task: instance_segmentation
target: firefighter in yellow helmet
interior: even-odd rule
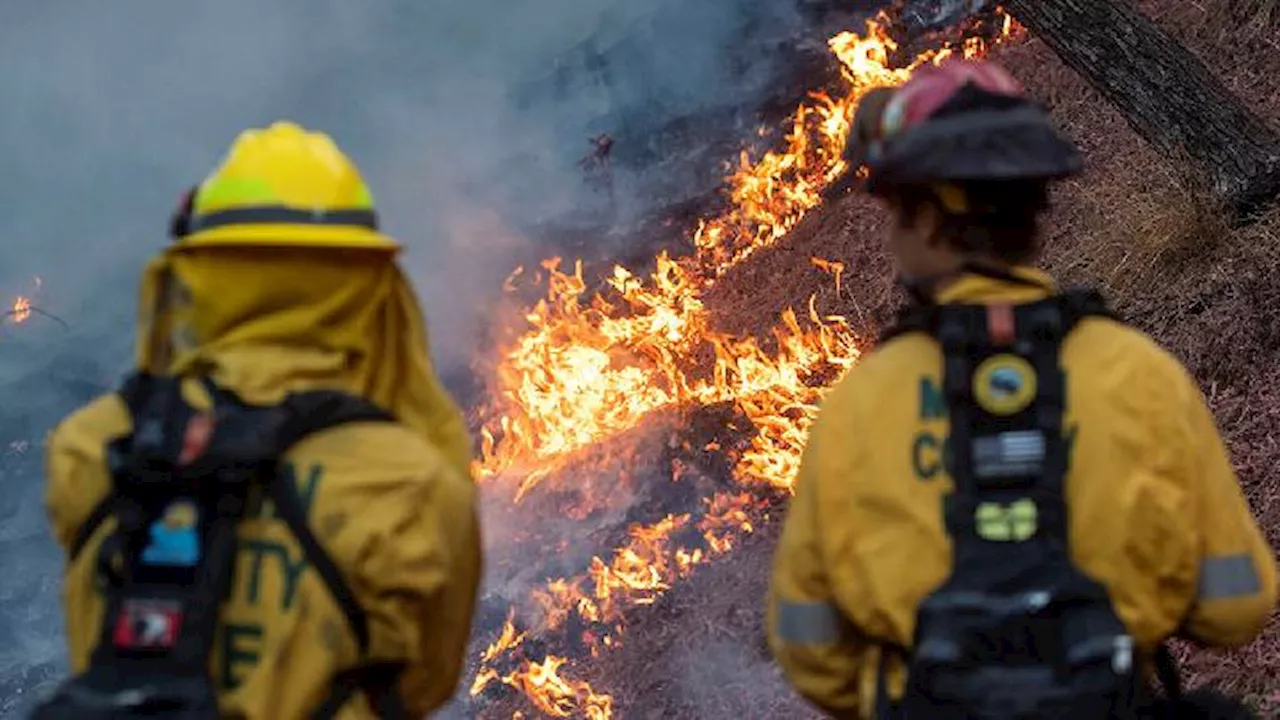
[[[280,720],[309,717],[419,717],[447,702],[460,678],[481,569],[476,494],[470,475],[471,448],[461,413],[433,373],[422,312],[396,260],[398,244],[378,230],[372,197],[357,169],[328,136],[281,122],[240,134],[218,168],[193,190],[172,223],[175,242],[148,265],[142,285],[136,375],[121,389],[74,412],[55,429],[47,447],[47,505],[57,539],[68,554],[63,590],[73,679],[37,716],[90,718],[110,707],[110,716],[227,717]]]
[[[887,244],[914,299],[880,344],[829,393],[812,428],[774,562],[768,602],[768,642],[792,687],[836,718],[1142,718],[1155,711],[1153,674],[1176,690],[1176,667],[1161,643],[1177,635],[1217,648],[1242,645],[1257,636],[1277,602],[1276,562],[1244,498],[1207,405],[1185,368],[1145,336],[1114,319],[1097,293],[1058,290],[1049,276],[1034,268],[1036,223],[1046,206],[1048,182],[1080,170],[1080,154],[1005,71],[991,63],[959,61],[919,70],[902,88],[878,90],[859,107],[850,146],[851,167],[868,169],[855,183],[884,201],[891,218]],[[1206,707],[1224,698],[1190,692],[1178,702]]]

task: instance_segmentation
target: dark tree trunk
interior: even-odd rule
[[[1131,0],[1008,0],[1004,4],[1014,17],[1042,40],[1116,106],[1138,133],[1168,158],[1187,157],[1216,194],[1238,218],[1244,218],[1280,196],[1280,136],[1230,92],[1198,58],[1142,15]]]

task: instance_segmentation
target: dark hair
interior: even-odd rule
[[[971,181],[950,183],[963,193],[966,208],[960,211],[950,210],[939,195],[939,189],[931,186],[906,186],[894,188],[890,195],[902,225],[913,227],[924,204],[935,206],[939,215],[939,235],[952,247],[962,252],[1000,261],[1007,264],[1024,264],[1034,259],[1039,249],[1037,237],[1039,217],[1049,208],[1048,182],[1020,180],[1016,181]]]

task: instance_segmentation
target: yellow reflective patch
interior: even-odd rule
[[[269,182],[261,178],[214,176],[202,183],[197,192],[193,205],[193,213],[198,214],[207,214],[225,209],[279,204],[279,197]]]
[[[1037,508],[1033,500],[1024,498],[1007,505],[991,502],[979,504],[974,517],[977,534],[983,539],[992,542],[1023,542],[1035,535],[1038,525],[1038,517]]]
[[[361,181],[356,190],[356,198],[354,207],[360,209],[371,209],[375,207],[375,201],[371,191],[365,183]]]
[[[990,357],[979,365],[972,378],[973,397],[981,408],[994,415],[1005,416],[1012,415],[1028,407],[1036,395],[1037,380],[1034,368],[1024,358],[1009,354],[1001,354]]]

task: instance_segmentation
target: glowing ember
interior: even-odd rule
[[[33,307],[31,296],[23,295],[18,295],[13,301],[8,310],[4,315],[9,318],[16,324],[20,324],[30,319],[33,312],[41,312]],[[42,279],[39,277],[32,277],[31,279],[35,294],[38,294],[42,286]]]
[[[836,294],[840,295],[840,279],[846,267],[842,262],[813,257],[810,260],[813,265],[824,272],[828,272],[833,274],[836,288]]]
[[[730,455],[741,491],[712,494],[696,512],[668,515],[657,523],[631,525],[625,540],[607,559],[596,555],[577,576],[548,580],[531,598],[538,615],[532,627],[519,630],[512,610],[499,636],[485,652],[470,691],[474,697],[496,683],[522,691],[539,711],[557,717],[610,718],[613,699],[559,673],[572,668],[565,657],[532,652],[526,645],[530,633],[566,632],[593,655],[620,642],[626,608],[653,603],[676,582],[753,531],[763,508],[793,485],[804,439],[825,386],[858,360],[860,350],[844,318],[820,314],[812,297],[805,321],[788,309],[767,342],[714,332],[701,294],[734,265],[785,236],[821,199],[822,190],[847,169],[841,155],[858,100],[875,87],[902,84],[914,67],[955,55],[980,56],[989,49],[981,38],[922,53],[906,68],[891,68],[889,58],[895,49],[884,14],[867,23],[865,34],[841,33],[828,41],[846,80],[843,95],[816,94],[796,112],[781,148],[753,160],[744,152],[727,184],[732,207],[719,216],[701,221],[692,236],[696,252],[685,258],[660,257],[647,279],[615,266],[607,294],[589,294],[579,262],[567,273],[556,258],[545,262],[547,296],[526,312],[527,331],[507,346],[493,370],[488,405],[478,410],[483,444],[477,471],[489,492],[510,492],[513,502],[523,502],[559,471],[584,457],[584,449],[633,428],[662,408],[731,402],[752,425],[748,447]],[[813,265],[832,274],[839,294],[844,264],[813,257]],[[1002,37],[1019,30],[1010,18],[1003,15]]]
[[[9,312],[9,314],[15,323],[21,323],[30,318],[32,312],[30,298],[19,296],[14,301]]]

